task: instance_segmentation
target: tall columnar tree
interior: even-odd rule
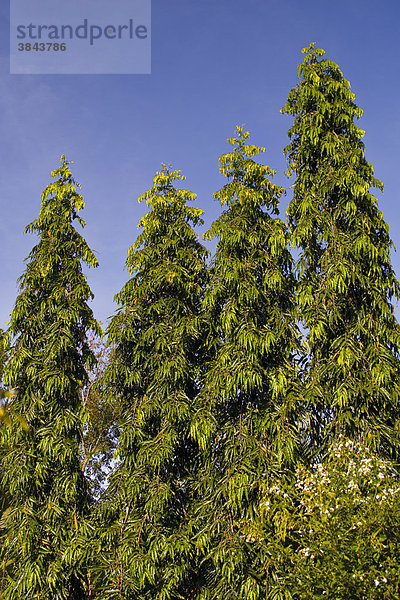
[[[205,299],[206,312],[213,326],[213,354],[198,400],[194,430],[204,451],[204,462],[197,482],[198,498],[193,508],[193,516],[197,529],[196,543],[205,557],[206,582],[201,597],[225,600],[233,598],[253,599],[265,597],[265,582],[268,575],[268,549],[260,532],[259,505],[261,489],[270,483],[277,474],[284,474],[296,451],[295,397],[293,393],[293,382],[296,371],[294,358],[297,345],[297,331],[295,323],[294,277],[291,272],[292,259],[287,248],[286,224],[272,215],[278,214],[278,202],[283,190],[268,179],[274,175],[273,170],[254,161],[253,157],[266,149],[248,143],[249,133],[237,126],[236,137],[227,140],[233,147],[231,152],[222,155],[219,161],[221,173],[230,180],[215,196],[226,209],[212,225],[206,238],[219,237]]]
[[[121,400],[122,431],[117,448],[119,464],[111,478],[109,490],[100,501],[95,517],[97,525],[93,547],[95,551],[93,573],[94,585],[99,598],[188,598],[192,579],[192,550],[185,521],[192,494],[190,482],[197,465],[197,446],[190,437],[189,429],[202,366],[202,346],[201,303],[207,275],[206,251],[192,228],[202,222],[202,210],[188,206],[187,201],[195,200],[195,193],[174,188],[174,181],[185,179],[179,171],[171,171],[163,165],[163,169],[155,175],[153,187],[138,199],[146,201],[151,210],[140,220],[141,233],[129,251],[127,266],[132,276],[115,298],[121,306],[108,327],[108,342],[113,345],[113,358],[105,376]]]
[[[56,180],[44,189],[39,217],[25,229],[39,235],[39,242],[30,253],[26,270],[19,280],[20,290],[11,318],[8,333],[12,350],[5,371],[5,383],[16,390],[12,403],[10,425],[2,428],[1,442],[4,453],[2,487],[9,492],[10,504],[3,521],[7,536],[1,552],[2,569],[8,565],[12,569],[10,575],[1,578],[1,599],[29,598],[78,600],[85,596],[85,574],[75,560],[70,543],[90,500],[79,460],[82,409],[79,391],[87,380],[85,365],[93,364],[94,358],[87,341],[87,330],[102,333],[86,301],[93,297],[82,269],[82,263],[95,267],[98,261],[72,222],[76,219],[81,226],[86,225],[78,213],[85,205],[70,171],[69,163],[62,155],[60,167],[51,173]],[[22,428],[13,415],[23,415],[29,428]]]
[[[363,114],[355,103],[355,97],[337,65],[323,57],[325,53],[312,44],[302,51],[306,56],[299,68],[300,82],[290,93],[282,112],[294,116],[294,122],[288,133],[291,141],[285,150],[289,163],[289,174],[296,174],[292,199],[288,208],[288,218],[293,242],[300,250],[298,300],[302,319],[307,332],[309,359],[306,392],[311,410],[309,433],[317,448],[328,438],[342,433],[351,437],[364,438],[385,453],[393,453],[399,442],[399,410],[400,376],[399,364],[400,330],[394,314],[392,299],[399,298],[399,285],[392,268],[390,258],[391,241],[388,228],[370,188],[382,189],[384,185],[373,176],[373,167],[366,161],[362,139],[363,131],[353,122]]]

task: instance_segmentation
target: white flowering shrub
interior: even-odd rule
[[[297,506],[291,533],[292,543],[291,572],[287,579],[293,599],[310,600],[324,597],[333,600],[350,600],[395,599],[400,598],[400,481],[390,463],[378,458],[364,445],[342,438],[331,447],[326,459],[311,470],[304,467],[298,469],[294,495],[291,500]]]

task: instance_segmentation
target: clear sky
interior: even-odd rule
[[[22,233],[26,225],[38,216],[41,192],[51,180],[50,171],[58,167],[61,153],[74,162],[71,171],[81,185],[86,206],[81,215],[88,224],[82,233],[97,256],[101,266],[86,273],[95,296],[92,306],[96,317],[104,324],[117,308],[112,299],[129,277],[124,267],[128,247],[136,240],[138,219],[148,210],[136,199],[151,187],[154,174],[166,162],[186,175],[185,187],[198,194],[195,205],[205,210],[205,226],[198,231],[201,235],[222,210],[212,196],[225,182],[218,170],[218,157],[229,149],[226,138],[232,136],[237,124],[244,124],[254,143],[268,148],[259,159],[278,171],[275,182],[288,188],[290,183],[284,175],[286,163],[282,151],[292,119],[279,113],[291,88],[297,83],[297,68],[303,57],[300,50],[313,41],[327,51],[327,57],[338,63],[365,114],[358,124],[365,132],[366,156],[386,188],[377,197],[398,252],[391,255],[396,272],[400,276],[400,214],[397,206],[400,187],[400,112],[400,4],[398,0],[192,0],[152,0],[152,66],[150,75],[9,75],[9,2],[0,2],[0,199],[1,203],[0,326],[5,328],[17,294],[16,279],[24,272],[24,260],[37,240],[36,236]],[[280,204],[283,219],[291,189]]]

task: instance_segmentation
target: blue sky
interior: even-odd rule
[[[275,182],[289,189],[290,183],[284,175],[286,162],[282,151],[292,119],[279,113],[291,88],[297,83],[297,68],[302,59],[301,49],[313,41],[326,50],[328,57],[337,62],[356,95],[356,102],[365,112],[358,124],[365,132],[366,155],[386,189],[376,196],[399,252],[391,256],[398,278],[400,274],[400,216],[397,208],[400,185],[400,114],[398,109],[400,85],[400,5],[397,0],[279,0],[152,0],[152,71],[150,75],[9,75],[9,11],[6,1],[0,4],[0,133],[1,269],[0,327],[5,327],[17,295],[16,279],[24,272],[24,260],[37,240],[33,235],[23,235],[24,227],[38,216],[41,192],[51,180],[50,171],[58,167],[61,154],[73,161],[73,175],[81,184],[86,207],[81,215],[88,224],[82,233],[99,259],[100,267],[87,273],[95,298],[92,305],[96,317],[103,322],[117,309],[112,299],[129,277],[124,267],[128,247],[136,240],[138,219],[148,210],[136,199],[151,186],[154,174],[166,162],[186,175],[185,187],[198,194],[195,205],[205,210],[205,226],[199,229],[200,236],[221,211],[212,194],[225,183],[218,170],[218,157],[229,149],[225,139],[233,135],[236,124],[245,124],[253,143],[268,147],[261,160],[278,171]],[[280,204],[283,218],[291,189]]]

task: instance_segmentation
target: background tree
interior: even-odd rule
[[[1,437],[4,472],[1,489],[10,491],[10,504],[2,519],[7,535],[1,553],[3,565],[12,565],[11,574],[2,578],[0,596],[5,599],[25,598],[77,600],[85,596],[85,568],[77,564],[73,551],[72,539],[90,499],[79,461],[79,444],[81,439],[82,405],[79,391],[87,380],[85,366],[94,364],[95,358],[88,345],[87,333],[90,329],[100,335],[101,331],[87,303],[92,294],[82,270],[82,263],[97,267],[97,260],[82,237],[72,225],[75,218],[82,227],[86,223],[77,215],[84,205],[82,197],[76,190],[79,186],[72,177],[68,162],[62,155],[61,166],[51,173],[56,180],[43,191],[39,217],[26,227],[26,232],[36,232],[40,239],[29,255],[26,271],[19,280],[21,290],[11,316],[8,336],[11,342],[11,353],[5,369],[5,384],[16,389],[12,404],[13,414],[24,415],[29,427],[27,431],[12,419],[9,427],[3,427]]]
[[[362,139],[363,133],[353,121],[363,113],[356,105],[348,82],[334,62],[322,58],[325,53],[312,44],[302,52],[307,55],[299,68],[300,82],[290,93],[282,112],[294,116],[294,122],[288,133],[291,141],[285,150],[289,163],[289,175],[295,173],[293,197],[287,209],[292,241],[300,248],[298,299],[300,315],[307,332],[307,348],[309,355],[306,394],[310,408],[310,419],[307,425],[307,435],[317,450],[332,437],[343,433],[354,439],[364,438],[385,454],[397,455],[399,440],[399,404],[400,382],[399,360],[400,330],[394,314],[392,299],[399,298],[399,285],[392,268],[390,258],[391,241],[388,228],[369,188],[382,189],[382,183],[373,176],[373,167],[366,161]]]
[[[139,222],[142,232],[129,251],[127,266],[132,276],[116,298],[121,307],[108,326],[109,343],[114,345],[113,357],[105,377],[120,399],[122,410],[122,429],[117,448],[120,463],[111,478],[107,493],[100,499],[95,519],[93,571],[94,588],[98,598],[189,598],[192,584],[193,550],[187,530],[186,513],[192,501],[191,479],[197,468],[197,448],[188,433],[202,365],[202,321],[200,315],[202,297],[207,275],[206,262],[207,251],[199,242],[191,226],[201,223],[202,210],[188,206],[186,202],[194,200],[195,193],[174,188],[174,181],[184,179],[179,171],[171,171],[163,165],[163,170],[155,175],[153,187],[139,199],[146,201],[151,210]]]
[[[239,598],[254,599],[265,598],[265,582],[269,570],[267,556],[259,534],[258,505],[261,486],[278,475],[282,476],[296,455],[296,403],[292,387],[296,372],[294,357],[297,346],[297,331],[295,323],[294,279],[291,272],[292,260],[287,248],[286,225],[274,215],[278,213],[278,201],[284,190],[267,179],[275,174],[273,170],[254,161],[253,157],[266,149],[248,143],[249,133],[237,126],[235,137],[228,140],[234,149],[219,159],[221,173],[229,179],[228,183],[214,195],[226,209],[212,225],[206,238],[219,237],[205,299],[205,310],[213,327],[211,349],[213,353],[197,402],[196,428],[199,443],[204,449],[204,461],[197,480],[198,498],[192,511],[198,534],[195,541],[207,561],[205,586],[199,597],[224,599]]]
[[[108,476],[112,469],[115,462],[114,455],[120,431],[121,407],[119,398],[114,395],[104,381],[104,374],[112,355],[112,347],[107,348],[105,339],[93,333],[88,337],[88,343],[96,358],[96,365],[88,370],[88,380],[80,392],[86,411],[85,421],[80,445],[81,453],[81,468],[91,488],[92,497],[98,498],[107,486]]]

